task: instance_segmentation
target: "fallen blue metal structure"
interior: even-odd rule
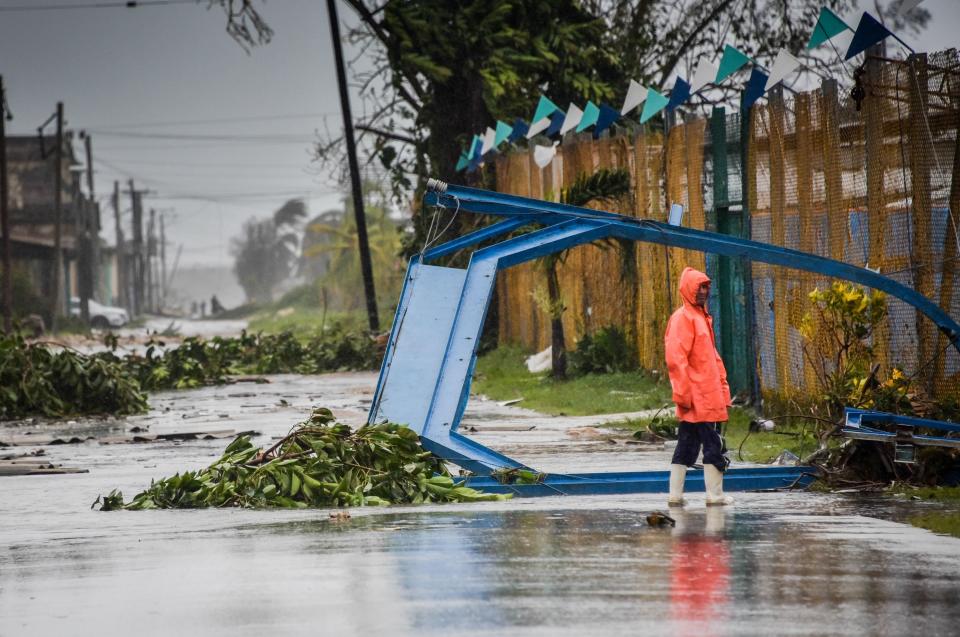
[[[852,439],[894,444],[894,458],[896,462],[911,463],[915,461],[915,446],[931,446],[953,448],[960,448],[960,438],[916,433],[918,429],[941,431],[955,434],[960,433],[960,424],[875,411],[847,408],[845,412],[845,423],[842,432],[845,436]]]
[[[468,400],[478,343],[499,270],[583,244],[610,238],[648,242],[770,263],[852,281],[884,291],[914,306],[932,319],[960,352],[960,326],[936,305],[913,290],[875,272],[819,256],[749,240],[600,211],[430,181],[424,203],[453,210],[501,216],[505,219],[426,251],[410,261],[368,419],[371,423],[389,421],[408,425],[420,435],[423,446],[448,461],[475,473],[469,484],[487,490],[502,490],[493,476],[512,469],[533,470],[456,432]],[[538,483],[501,485],[520,495],[649,492],[667,492],[669,476],[664,472],[617,473],[540,476]],[[812,480],[812,469],[804,467],[768,467],[728,470],[724,485],[729,490],[759,490],[804,485]],[[527,227],[530,231],[474,251],[466,269],[428,265],[434,260]],[[687,490],[703,490],[702,474],[688,473]]]

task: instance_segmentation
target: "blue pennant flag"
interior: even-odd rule
[[[865,12],[860,21],[845,56],[845,60],[849,60],[892,34],[888,29],[869,13]]]
[[[463,170],[468,166],[470,162],[468,158],[466,153],[462,153],[459,158],[455,168],[456,171],[459,172]]]
[[[602,102],[599,108],[599,113],[593,135],[594,139],[599,139],[600,135],[617,121],[620,116],[620,112],[616,109]]]
[[[670,96],[670,99],[666,107],[667,111],[672,111],[685,101],[690,97],[690,84],[685,80],[678,76]]]
[[[743,95],[742,107],[743,111],[747,110],[759,99],[764,95],[766,83],[768,79],[768,75],[754,67]]]
[[[558,135],[561,129],[566,116],[565,112],[561,110],[557,110],[550,115],[550,125],[545,133],[546,136],[552,138]]]
[[[517,118],[513,124],[511,133],[507,140],[508,143],[512,143],[520,139],[524,139],[529,129],[529,125],[521,118]]]
[[[474,135],[471,147],[468,155],[471,160],[479,159],[481,154],[482,144],[482,136]]]

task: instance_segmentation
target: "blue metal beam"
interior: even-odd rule
[[[890,278],[857,266],[796,250],[716,233],[674,226],[646,219],[639,219],[618,214],[459,186],[440,184],[435,192],[427,192],[426,203],[444,206],[455,206],[464,211],[506,216],[517,220],[526,219],[532,221],[549,216],[611,224],[611,235],[626,239],[661,244],[729,256],[743,257],[747,259],[800,270],[814,272],[830,277],[843,279],[883,291],[915,307],[932,320],[960,353],[960,325],[938,306],[918,292]]]
[[[870,425],[884,424],[893,425],[904,425],[919,428],[924,428],[954,432],[960,432],[960,424],[949,422],[906,416],[883,412],[850,408],[845,408],[845,415],[846,427],[853,428],[866,427]]]
[[[490,493],[511,493],[518,497],[570,495],[649,493],[666,493],[669,489],[669,471],[648,471],[644,472],[620,472],[577,474],[547,474],[541,482],[533,484],[503,484],[492,476],[473,476],[466,479],[465,485]],[[750,491],[779,489],[807,486],[816,478],[809,467],[774,466],[737,469],[731,469],[724,473],[724,491]],[[686,474],[685,492],[701,492],[705,491],[702,471],[691,470]]]

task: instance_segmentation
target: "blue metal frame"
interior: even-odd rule
[[[764,243],[578,207],[433,182],[424,202],[460,211],[504,216],[508,218],[427,251],[410,261],[368,421],[391,420],[390,413],[381,409],[398,341],[402,341],[404,321],[419,319],[407,315],[420,274],[429,286],[430,268],[438,275],[443,268],[425,265],[430,261],[535,224],[543,227],[475,251],[465,272],[457,308],[443,308],[449,320],[453,309],[449,334],[437,334],[447,341],[436,377],[416,379],[419,387],[433,388],[424,421],[405,423],[419,433],[424,447],[443,458],[476,473],[468,484],[482,489],[526,495],[590,493],[665,492],[669,486],[667,472],[639,472],[545,476],[538,484],[500,484],[491,475],[502,469],[529,469],[520,463],[457,433],[469,395],[478,344],[499,270],[583,244],[614,237],[740,257],[846,279],[884,291],[918,308],[933,320],[960,352],[960,326],[936,305],[913,290],[875,272],[830,259]],[[728,470],[725,483],[728,490],[766,489],[808,484],[813,478],[812,469],[801,467],[772,467]],[[703,489],[701,474],[691,472],[688,490]]]
[[[960,448],[960,437],[934,436],[915,433],[916,429],[921,428],[956,433],[960,432],[960,424],[875,411],[846,408],[845,413],[845,425],[841,432],[848,438],[901,445],[932,446]],[[894,427],[897,431],[888,431],[875,427],[884,426]]]

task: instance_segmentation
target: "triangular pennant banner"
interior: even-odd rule
[[[752,60],[738,49],[726,44],[714,82],[718,84],[723,81]]]
[[[604,131],[608,129],[614,123],[620,118],[620,111],[602,102],[599,108],[599,112],[593,134],[594,139],[598,139]]]
[[[462,153],[459,158],[455,168],[456,171],[459,172],[465,169],[469,164],[469,159],[466,153]]]
[[[545,117],[548,117],[557,111],[562,110],[546,96],[541,96],[532,121],[538,122]]]
[[[888,29],[871,15],[865,12],[861,18],[856,30],[852,41],[847,51],[844,59],[849,60],[892,34]]]
[[[537,145],[534,149],[534,160],[538,167],[542,169],[549,165],[556,155],[556,143],[549,146],[543,146]]]
[[[563,124],[565,117],[565,113],[559,109],[550,116],[550,124],[545,133],[549,137],[553,137],[559,134],[559,132]]]
[[[620,112],[621,115],[625,115],[644,102],[647,96],[647,89],[635,81],[631,79],[625,100]]]
[[[710,62],[704,58],[699,62],[694,74],[690,89],[692,93],[696,93],[709,84],[713,82],[719,70]]]
[[[483,137],[481,152],[481,156],[486,154],[493,149],[496,133],[494,129],[488,126]]]
[[[561,136],[574,129],[580,121],[583,115],[583,111],[573,103],[570,103],[560,130],[560,134]]]
[[[789,75],[802,65],[792,54],[785,49],[781,49],[778,53],[768,78],[765,85],[765,91],[769,90],[784,80]]]
[[[537,135],[547,130],[551,123],[551,119],[548,117],[544,117],[538,120],[534,120],[531,124],[526,134],[526,139],[530,140]]]
[[[654,89],[650,88],[647,91],[647,96],[640,120],[641,123],[644,123],[665,108],[670,100]]]
[[[521,118],[517,118],[513,124],[511,133],[507,140],[510,144],[525,137],[529,129],[529,125]]]
[[[498,119],[495,131],[494,148],[497,148],[502,143],[508,139],[512,133],[512,127]]]
[[[742,109],[746,111],[759,99],[764,95],[766,82],[769,76],[756,68],[754,68],[749,79],[743,95]]]
[[[479,135],[474,135],[470,150],[468,155],[471,160],[479,158],[481,155],[482,139]]]
[[[902,19],[908,13],[924,1],[922,0],[901,0],[901,1],[897,10],[897,17]]]
[[[690,84],[684,79],[678,76],[671,92],[669,101],[666,107],[668,111],[672,111],[685,101],[690,97]]]
[[[843,32],[848,30],[852,31],[849,26],[832,11],[826,7],[822,7],[816,24],[807,45],[807,50],[812,49],[829,40]]]
[[[584,109],[582,117],[579,124],[576,129],[577,134],[585,130],[596,123],[599,116],[600,110],[592,101],[588,101],[588,102]]]

